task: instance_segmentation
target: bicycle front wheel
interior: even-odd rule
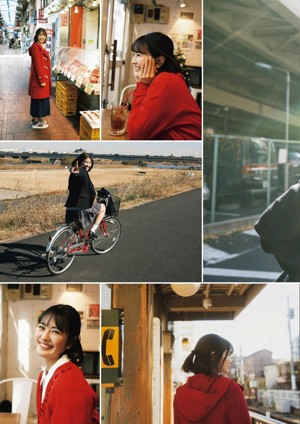
[[[70,247],[72,244],[77,242],[77,235],[70,226],[62,228],[55,233],[52,239],[47,247],[46,257],[47,263],[47,267],[50,273],[54,275],[62,274],[64,272],[70,267],[76,257],[73,253],[69,253]]]
[[[115,247],[119,240],[121,233],[121,225],[119,221],[115,218],[111,217],[107,217],[102,221],[104,221],[96,230],[97,239],[91,241],[91,245],[93,250],[96,254],[104,254],[108,252]]]

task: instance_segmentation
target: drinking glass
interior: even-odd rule
[[[128,103],[126,102],[112,102],[111,107],[111,132],[116,135],[120,135],[125,133],[126,131],[126,123],[128,107]]]

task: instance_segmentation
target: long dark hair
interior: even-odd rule
[[[131,51],[137,53],[146,54],[150,54],[154,59],[160,56],[165,56],[165,61],[161,67],[157,71],[158,73],[162,72],[183,73],[181,67],[179,63],[176,59],[174,55],[174,48],[173,41],[166,35],[162,33],[158,32],[153,32],[142,36],[135,40],[131,46]]]
[[[39,30],[38,28],[34,37],[34,42],[38,42],[38,36],[43,33],[46,37],[44,44],[45,42],[46,44],[47,38],[47,34],[45,29],[43,28],[39,28]]]
[[[78,167],[81,167],[85,159],[89,158],[90,159],[92,164],[89,170],[90,172],[93,167],[94,163],[94,161],[92,155],[87,153],[83,153],[75,159],[72,163],[72,167],[74,167],[75,166],[77,161],[78,161]]]
[[[59,305],[54,305],[42,312],[38,318],[39,325],[42,321],[45,325],[52,317],[58,330],[68,335],[68,344],[72,344],[71,348],[65,350],[62,355],[66,354],[68,357],[75,365],[80,366],[83,361],[83,352],[80,340],[81,319],[79,314],[71,305],[57,304]]]
[[[185,360],[182,366],[182,370],[186,372],[191,372],[195,374],[216,375],[221,371],[223,364],[221,361],[224,353],[226,352],[226,356],[223,361],[224,362],[227,356],[233,352],[233,348],[230,342],[220,336],[213,334],[207,334],[198,340],[194,350],[191,351],[191,352]]]

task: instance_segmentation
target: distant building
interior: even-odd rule
[[[255,374],[256,379],[264,376],[264,366],[272,364],[273,360],[272,359],[272,352],[268,350],[264,349],[263,349],[248,356],[244,358],[244,372],[246,376],[251,376],[249,375]]]
[[[274,389],[287,390],[291,390],[291,366],[290,362],[286,361],[277,361],[276,364],[267,365],[264,369],[265,379],[265,383],[266,389]],[[300,362],[295,360],[294,365],[294,373],[296,377],[296,381],[297,391],[300,387]]]

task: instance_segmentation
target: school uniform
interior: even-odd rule
[[[96,195],[96,191],[87,171],[83,168],[79,168],[79,173],[70,173],[68,188],[69,192],[69,195],[65,205],[66,209],[66,223],[69,224],[72,222],[79,222],[84,229],[94,222],[94,219],[100,211],[101,207],[101,203],[94,203]]]

